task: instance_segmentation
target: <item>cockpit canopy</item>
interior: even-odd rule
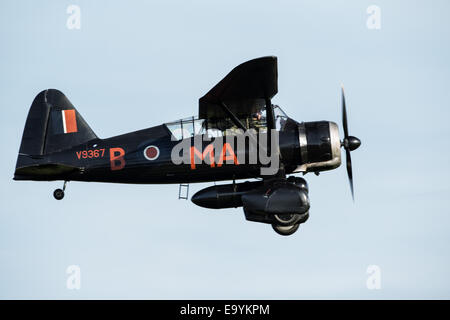
[[[180,140],[192,137],[196,135],[202,135],[207,134],[211,138],[235,134],[241,131],[231,119],[227,117],[213,117],[206,119],[200,119],[197,117],[191,117],[164,124],[171,133],[174,140]],[[263,132],[267,131],[266,111],[265,108],[261,108],[254,113],[247,115],[241,115],[239,118],[240,122],[245,126],[246,130],[253,129],[259,132]],[[283,130],[288,117],[279,106],[274,106],[274,113],[276,121],[276,128],[279,132]]]

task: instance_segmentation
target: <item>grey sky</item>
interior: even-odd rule
[[[0,5],[0,104],[2,113],[0,131],[2,153],[0,164],[0,298],[265,298],[270,299],[293,298],[450,298],[449,253],[450,228],[449,171],[450,30],[449,1],[120,1],[2,1]],[[213,211],[197,207],[189,201],[177,200],[178,185],[119,185],[70,182],[64,201],[54,201],[52,192],[61,182],[13,182],[12,177],[26,115],[35,95],[45,88],[56,88],[65,93],[99,137],[108,137],[197,114],[198,99],[235,66],[247,60],[266,55],[279,56],[279,94],[272,100],[298,121],[329,120],[340,123],[340,82],[345,84],[351,133],[362,139],[362,146],[352,154],[356,200],[353,205],[344,167],[318,176],[307,174],[312,207],[310,219],[292,237],[280,237],[267,225],[246,222],[241,209]],[[70,265],[81,266],[81,290],[67,290],[65,270]],[[377,264],[381,269],[381,290],[366,289],[366,267]],[[66,29],[67,7],[73,3],[81,8],[81,30]],[[381,30],[368,30],[366,8],[373,3],[381,8]],[[191,195],[209,184],[190,185]]]

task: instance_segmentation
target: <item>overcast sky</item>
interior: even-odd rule
[[[0,119],[0,298],[150,298],[154,299],[325,298],[382,299],[415,298],[450,298],[450,199],[449,195],[450,43],[449,1],[438,1],[229,1],[8,1],[0,2],[0,103],[2,115]],[[32,100],[42,90],[53,87],[64,92],[99,137],[104,138],[198,114],[198,99],[234,67],[247,60],[266,55],[278,55],[279,93],[272,101],[297,121],[331,120],[340,124],[340,82],[345,84],[350,133],[362,139],[362,146],[352,154],[356,200],[353,204],[344,166],[317,176],[308,174],[311,204],[310,219],[291,237],[278,236],[269,225],[247,222],[241,209],[207,210],[178,198],[178,185],[128,185],[70,182],[63,201],[53,200],[52,192],[63,182],[16,182],[12,179],[24,124]],[[67,268],[73,264],[81,268],[81,289],[67,289]],[[381,289],[369,290],[366,285],[369,265],[379,266]],[[80,29],[67,28],[68,6],[77,5],[81,11]],[[368,6],[377,5],[381,11],[380,29],[368,29]],[[190,187],[191,194],[210,184],[195,184]]]

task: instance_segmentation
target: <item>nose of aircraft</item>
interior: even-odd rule
[[[361,144],[361,142],[359,138],[352,136],[350,136],[344,140],[344,144],[345,148],[347,148],[351,151],[353,151],[357,149]]]

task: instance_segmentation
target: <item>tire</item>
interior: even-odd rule
[[[297,214],[287,213],[283,213],[285,214],[277,214],[273,215],[274,219],[276,224],[282,226],[290,226],[297,222],[299,215]]]
[[[283,236],[287,236],[291,235],[297,231],[299,227],[299,224],[295,224],[290,226],[283,226],[276,224],[272,224],[272,228],[273,228],[275,232]]]
[[[62,200],[64,197],[64,191],[61,189],[56,189],[53,194],[54,198],[57,200]]]

